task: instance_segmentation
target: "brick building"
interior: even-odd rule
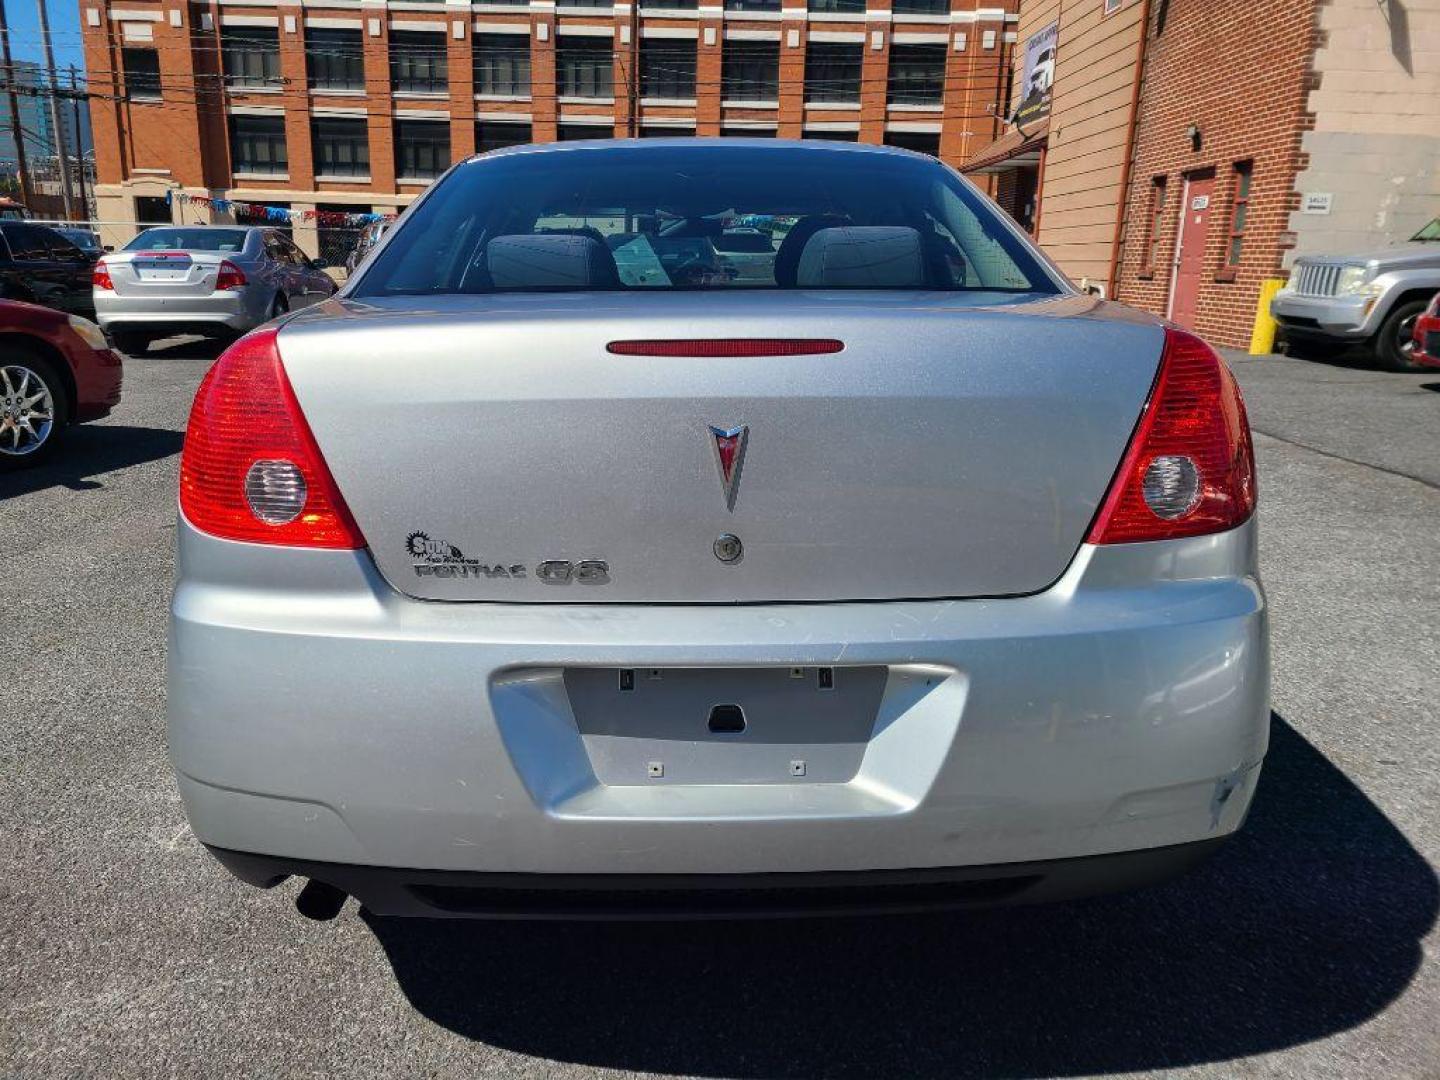
[[[1217,343],[1241,347],[1250,341],[1261,281],[1283,275],[1284,256],[1293,245],[1288,216],[1300,206],[1294,183],[1301,163],[1301,141],[1314,120],[1306,109],[1317,30],[1315,0],[1266,0],[1261,33],[1252,7],[1172,0],[1156,8],[1146,49],[1115,292],[1117,299],[1166,315]]]
[[[1023,89],[1027,43],[1054,27],[1054,79],[1044,120],[1013,126],[961,165],[972,174],[995,176],[998,196],[1069,274],[1127,303],[1170,317],[1222,345],[1248,344],[1263,281],[1284,275],[1294,254],[1361,251],[1405,239],[1440,210],[1440,0],[1269,0],[1263,5],[1207,0],[1023,0],[1014,55],[1016,95]]]
[[[794,0],[659,0],[639,5],[592,0],[473,3],[467,0],[296,0],[271,4],[261,0],[81,0],[97,164],[97,202],[102,220],[230,220],[230,214],[168,198],[173,193],[304,210],[390,213],[405,205],[450,163],[477,151],[515,143],[615,136],[730,135],[829,138],[908,146],[959,163],[998,133],[1015,35],[1015,0]],[[320,246],[314,225],[296,220],[295,239],[313,254]]]

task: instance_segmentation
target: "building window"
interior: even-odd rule
[[[806,102],[826,102],[859,103],[864,49],[863,43],[833,43],[813,41],[807,44],[804,75],[805,97]]]
[[[608,98],[613,95],[613,46],[610,38],[580,37],[573,35],[562,35],[556,46],[557,90],[560,97]]]
[[[612,0],[558,0],[557,6],[564,8],[603,8],[608,9],[612,8]]]
[[[722,64],[722,95],[725,100],[778,102],[779,52],[779,41],[725,40],[723,45]]]
[[[640,63],[642,96],[646,98],[673,99],[693,99],[695,95],[697,53],[695,39],[667,39],[645,38],[641,40]]]
[[[888,100],[890,104],[940,104],[943,98],[946,57],[946,45],[938,44],[893,44],[890,51],[888,82]]]
[[[1158,262],[1163,231],[1163,224],[1167,184],[1165,176],[1152,177],[1142,254],[1141,272],[1152,274]]]
[[[573,141],[611,138],[613,134],[613,127],[607,124],[592,124],[561,123],[557,125],[557,141]]]
[[[126,47],[120,52],[127,98],[133,102],[153,102],[162,100],[158,51],[153,48],[136,48]]]
[[[510,146],[526,144],[532,141],[532,129],[530,123],[481,120],[477,123],[476,136],[477,152],[484,152]]]
[[[725,0],[724,7],[725,11],[742,12],[781,12],[781,0]]]
[[[226,81],[230,87],[245,88],[279,86],[281,82],[278,36],[278,29],[274,27],[230,27],[222,30],[222,48]]]
[[[526,35],[475,34],[473,58],[474,92],[479,95],[498,97],[528,97],[531,92],[531,65],[529,39]]]
[[[655,13],[668,10],[688,10],[692,11],[698,9],[698,0],[643,0],[641,7],[642,12],[649,13]]]
[[[393,92],[436,94],[448,92],[447,53],[445,34],[422,31],[392,31],[389,39],[391,83]]]
[[[445,121],[415,120],[397,120],[395,124],[395,138],[397,179],[433,179],[450,166],[450,136],[449,123]]]
[[[808,0],[808,8],[809,12],[830,13],[864,13],[866,9],[865,0]]]
[[[135,208],[137,223],[142,225],[161,224],[169,224],[173,222],[172,209],[170,204],[164,197],[150,196],[135,196]]]
[[[938,132],[919,132],[887,131],[884,135],[884,145],[916,151],[938,157],[940,136]]]
[[[1103,11],[1103,15],[1110,15],[1119,10],[1122,5],[1123,0],[1104,0]]]
[[[1226,265],[1230,267],[1236,267],[1240,264],[1247,221],[1253,166],[1252,161],[1244,161],[1234,164],[1233,197]]]
[[[777,137],[777,128],[754,128],[722,127],[720,133],[722,137],[739,138],[772,138]]]
[[[847,142],[857,142],[859,138],[859,130],[826,130],[804,129],[802,138],[810,140],[838,141]]]
[[[950,0],[893,0],[892,10],[894,14],[899,15],[909,14],[914,15],[948,15],[950,11]]]
[[[337,90],[364,90],[365,82],[362,35],[359,29],[334,29],[306,28],[305,33],[305,44],[308,84],[311,89]]]
[[[368,122],[362,118],[316,118],[313,123],[314,170],[317,177],[338,176],[368,176],[370,170],[368,152]]]
[[[285,119],[281,116],[236,115],[230,118],[232,172],[272,175],[285,175],[288,167],[285,133]]]

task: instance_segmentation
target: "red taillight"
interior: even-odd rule
[[[831,339],[645,339],[611,341],[606,347],[608,352],[619,355],[668,357],[754,357],[826,354],[840,352],[844,347],[842,341]]]
[[[234,289],[244,287],[247,283],[247,278],[240,268],[228,260],[221,261],[214,288],[218,291]]]
[[[92,270],[92,287],[113,292],[113,283],[108,266],[103,259],[96,262]]]
[[[186,519],[198,530],[229,540],[316,548],[363,549],[365,540],[353,520],[322,457],[285,374],[273,328],[249,334],[224,352],[203,380],[192,406],[180,466],[180,507]]]
[[[1212,349],[1194,335],[1168,328],[1159,374],[1120,467],[1087,537],[1089,543],[1106,544],[1170,539],[1229,530],[1249,519],[1256,502],[1256,480],[1250,430],[1240,392],[1229,370]]]

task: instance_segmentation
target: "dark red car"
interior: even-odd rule
[[[122,358],[109,347],[99,327],[85,318],[23,302],[0,300],[0,471],[24,467],[48,457],[68,425],[106,416],[121,398]]]
[[[1416,322],[1414,330],[1415,351],[1411,358],[1414,362],[1431,367],[1440,368],[1440,294],[1437,294]]]

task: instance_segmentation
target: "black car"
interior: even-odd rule
[[[25,301],[93,319],[92,276],[96,255],[86,253],[54,229],[28,222],[4,220],[0,222],[0,298]]]

